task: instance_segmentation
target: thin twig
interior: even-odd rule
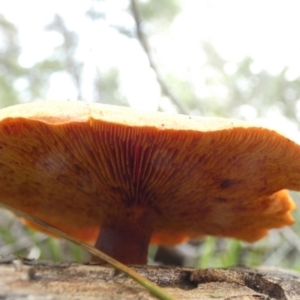
[[[135,23],[137,35],[139,41],[145,52],[147,56],[150,67],[152,68],[156,76],[157,81],[160,87],[162,94],[166,96],[177,106],[180,113],[185,114],[189,114],[189,112],[182,104],[173,94],[164,81],[161,76],[157,66],[155,62],[154,56],[148,41],[141,27],[141,23],[142,23],[141,17],[136,0],[131,0],[131,9],[132,13]]]
[[[0,203],[0,207],[13,211],[17,216],[25,218],[37,224],[51,233],[55,235],[65,239],[77,245],[86,250],[95,256],[100,258],[112,266],[116,269],[124,273],[144,287],[152,294],[158,298],[164,300],[177,300],[172,296],[165,291],[157,285],[130,268],[114,259],[96,248],[69,235],[57,228],[23,211],[21,211],[7,204]]]

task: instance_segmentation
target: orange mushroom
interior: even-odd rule
[[[290,212],[296,207],[285,189],[300,190],[300,146],[277,132],[237,120],[207,118],[159,113],[144,113],[128,108],[80,102],[58,101],[46,101],[8,107],[0,111],[0,201],[39,218],[79,239],[95,243],[96,247],[124,263],[146,264],[148,242],[170,245],[205,235],[231,237],[252,242],[264,237],[270,228],[277,228],[294,223]]]

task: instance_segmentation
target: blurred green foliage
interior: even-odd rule
[[[179,1],[173,0],[159,1],[161,0],[150,0],[146,1],[142,1],[139,3],[139,7],[144,21],[153,23],[161,29],[163,24],[163,28],[167,28],[169,23],[173,21],[173,19],[177,16],[181,9]]]
[[[205,40],[200,46],[206,58],[206,63],[199,72],[199,78],[194,76],[192,81],[189,76],[163,69],[164,79],[169,88],[191,113],[207,116],[235,117],[249,120],[249,108],[252,113],[252,118],[259,118],[275,110],[296,124],[299,118],[300,77],[291,78],[286,67],[280,74],[274,75],[262,69],[257,69],[252,57],[246,57],[239,61],[228,61],[221,56],[213,44]],[[45,24],[45,34],[50,31],[58,33],[62,39],[62,43],[52,50],[52,54],[43,61],[39,61],[30,67],[23,67],[19,62],[22,49],[19,39],[17,27],[0,14],[0,40],[2,41],[0,49],[0,107],[21,103],[44,98],[49,88],[50,77],[57,72],[65,72],[71,79],[77,91],[77,98],[85,100],[83,85],[84,67],[85,62],[77,58],[77,50],[81,41],[79,34],[69,29],[62,15],[56,14],[50,24]],[[193,254],[186,254],[183,264],[202,268],[227,266],[239,264],[258,265],[276,265],[300,270],[300,241],[298,237],[300,220],[299,211],[294,214],[298,222],[291,231],[274,231],[265,239],[255,244],[251,245],[234,240],[207,237],[195,245]],[[23,227],[20,221],[7,212],[2,212],[0,219],[0,255],[14,253],[21,256],[38,257],[42,259],[88,261],[89,255],[79,248],[65,241],[55,239]],[[178,0],[150,0],[138,2],[143,22],[143,27],[150,40],[163,31],[168,32],[168,27],[180,12],[182,3]],[[128,100],[120,88],[121,84],[120,71],[115,67],[103,69],[95,65],[94,79],[90,83],[93,87],[94,101],[119,105],[128,105]],[[122,23],[118,24],[112,23],[110,26],[116,30],[121,38],[135,39],[135,28]],[[82,13],[90,20],[107,20],[106,12],[102,5]],[[121,12],[131,17],[130,2]],[[156,247],[152,247],[150,253],[151,261],[155,260]]]

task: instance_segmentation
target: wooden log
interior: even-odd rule
[[[123,274],[108,266],[88,265],[66,262],[55,262],[13,259],[0,261],[0,299],[13,300],[25,299],[38,300],[62,300],[85,299],[89,300],[96,299],[134,299],[147,300],[156,298],[148,293],[145,289]],[[198,270],[187,268],[167,267],[139,266],[134,268],[139,273],[163,287],[172,295],[181,300],[189,299],[248,300],[271,300],[275,299],[286,300],[300,300],[300,275],[296,272],[273,268],[256,268],[238,267],[226,269],[210,269]]]

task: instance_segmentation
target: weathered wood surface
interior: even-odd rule
[[[89,300],[96,299],[138,299],[142,300],[151,299],[156,299],[143,288],[123,274],[110,267],[105,267],[97,265],[85,265],[73,263],[63,263],[21,260],[1,260],[0,265],[0,299],[11,300],[22,300],[26,299],[35,300],[54,300],[85,299]],[[300,300],[300,274],[293,272],[278,269],[260,268],[241,268],[194,270],[196,269],[142,266],[133,268],[138,272],[163,287],[171,294],[181,300],[188,299],[208,299],[229,300],[288,299]]]

